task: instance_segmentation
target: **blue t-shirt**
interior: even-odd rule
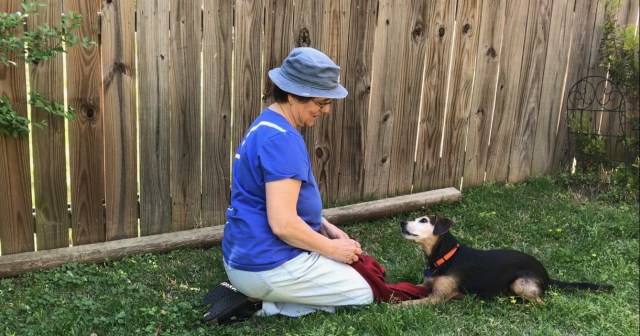
[[[248,271],[262,271],[274,268],[306,251],[289,245],[274,235],[268,223],[266,205],[266,183],[291,178],[302,182],[297,204],[297,214],[316,231],[320,229],[322,206],[321,196],[313,175],[310,159],[303,137],[283,116],[266,108],[250,127],[238,149],[233,162],[230,206],[226,212],[227,220],[222,241],[222,251],[226,262],[233,268]]]

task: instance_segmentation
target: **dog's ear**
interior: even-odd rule
[[[450,219],[443,217],[439,216],[435,216],[435,221],[433,234],[438,236],[443,234],[447,232],[451,227],[453,223]]]

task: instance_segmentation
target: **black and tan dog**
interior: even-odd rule
[[[544,265],[535,258],[522,252],[504,249],[498,250],[479,250],[459,243],[449,230],[453,224],[451,220],[438,216],[424,216],[411,221],[401,221],[402,236],[420,244],[428,261],[428,267],[425,271],[424,285],[430,293],[426,298],[402,302],[403,304],[440,303],[469,294],[474,294],[481,297],[490,297],[498,295],[516,295],[532,302],[541,303],[543,295],[550,284],[562,288],[571,288],[587,290],[612,290],[612,286],[578,282],[566,282],[550,279]]]

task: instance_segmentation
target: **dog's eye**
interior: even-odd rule
[[[421,223],[427,223],[428,221],[428,219],[426,218],[422,218],[418,221]]]

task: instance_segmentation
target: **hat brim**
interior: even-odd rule
[[[281,89],[286,92],[303,97],[320,97],[334,99],[339,99],[344,98],[348,95],[348,91],[343,86],[339,84],[335,88],[329,89],[314,88],[309,86],[304,85],[304,86],[290,80],[282,75],[280,68],[274,68],[268,72],[270,79]]]

